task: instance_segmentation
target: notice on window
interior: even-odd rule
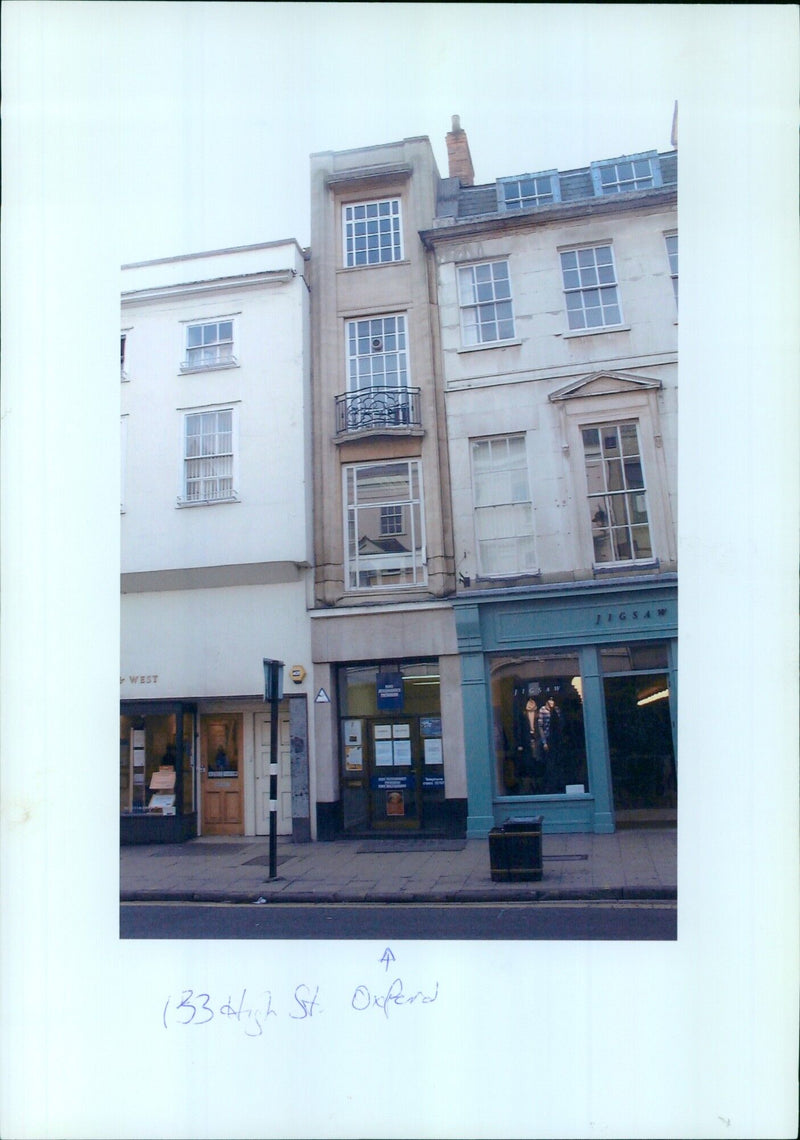
[[[359,771],[363,770],[363,752],[361,746],[351,745],[345,745],[345,771]]]
[[[392,736],[392,728],[391,724],[386,724],[382,725],[374,725],[374,738],[376,741],[383,740],[391,740]]]
[[[393,746],[391,740],[385,741],[376,739],[375,744],[375,762],[376,766],[392,766],[394,761],[393,758]]]
[[[420,729],[422,737],[441,737],[442,733],[442,722],[440,717],[420,717]]]
[[[344,747],[345,761],[345,771],[363,771],[362,722],[358,719],[348,719],[343,722]]]
[[[443,761],[442,738],[427,738],[423,741],[424,745],[424,761],[426,765],[441,765]]]
[[[393,727],[393,739],[410,739],[410,724],[395,724]]]
[[[410,740],[394,740],[394,765],[406,765],[410,766],[412,761],[411,754],[411,744]]]

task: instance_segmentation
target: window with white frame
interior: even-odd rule
[[[589,330],[619,325],[622,319],[612,247],[607,244],[592,247],[564,250],[560,254],[569,330]]]
[[[128,374],[126,370],[126,360],[127,338],[127,334],[123,331],[120,336],[120,377],[122,381],[128,380]]]
[[[186,325],[186,355],[181,367],[184,371],[203,370],[235,365],[237,361],[234,355],[234,324],[232,319],[211,322],[193,323]]]
[[[588,495],[588,508],[594,552],[594,562],[598,565],[652,559],[653,555],[643,464],[636,421],[586,426],[582,428],[582,436]]]
[[[403,388],[408,386],[408,363],[405,315],[400,314],[395,316],[375,317],[359,320],[348,321],[346,327],[348,378],[348,391],[353,392],[363,388],[374,387]]]
[[[123,514],[125,510],[126,478],[127,440],[128,414],[125,414],[120,417],[120,427],[121,431],[120,440],[120,459],[121,463],[120,472],[120,510]]]
[[[427,580],[421,464],[418,459],[348,466],[344,469],[346,525],[346,581],[348,590],[371,588],[380,589],[424,585]]]
[[[400,198],[387,199],[347,204],[343,205],[344,249],[344,263],[346,267],[356,267],[389,263],[403,260]]]
[[[184,420],[183,504],[208,503],[233,500],[237,497],[234,485],[234,409],[227,408],[186,414]]]
[[[471,444],[473,501],[479,576],[510,576],[533,572],[536,568],[532,501],[531,500],[525,434],[473,440]]]
[[[508,262],[504,260],[495,261],[458,267],[458,284],[462,337],[462,343],[466,348],[515,338],[515,331]]]
[[[678,238],[677,234],[665,234],[665,240],[675,300],[677,307],[678,301]]]
[[[557,171],[548,171],[543,173],[522,175],[514,178],[504,178],[498,180],[500,208],[508,210],[522,209],[560,201],[560,188]]]
[[[656,152],[652,152],[619,158],[590,164],[595,194],[606,195],[662,186],[660,164]]]

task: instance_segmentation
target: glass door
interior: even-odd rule
[[[420,827],[420,788],[421,782],[419,736],[416,718],[386,718],[371,719],[367,722],[369,746],[367,758],[370,770],[370,824],[375,829],[415,829]]]

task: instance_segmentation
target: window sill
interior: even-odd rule
[[[354,271],[383,269],[390,266],[410,265],[411,261],[407,258],[397,260],[381,262],[369,264],[348,266],[346,265],[340,266],[336,273],[343,273],[348,274]]]
[[[189,501],[178,499],[176,505],[177,509],[182,509],[200,507],[208,507],[218,505],[223,505],[240,502],[239,495],[230,496],[230,497],[206,500],[195,500]]]
[[[202,373],[221,370],[226,370],[240,367],[238,360],[234,358],[228,361],[222,361],[204,365],[191,365],[182,361],[179,367],[179,374],[182,375],[194,373]]]
[[[569,339],[611,333],[626,332],[631,330],[631,325],[618,325],[598,328],[578,330],[571,330],[567,332],[555,334],[565,339]]]
[[[459,354],[464,353],[468,353],[490,349],[519,346],[523,343],[519,338],[490,342],[469,346],[460,347],[457,351]]]
[[[406,584],[394,586],[384,584],[372,587],[358,587],[344,590],[346,598],[365,600],[373,597],[378,598],[382,595],[395,595],[403,591],[408,594],[412,593],[428,595],[428,585],[419,583],[411,585]]]
[[[622,570],[629,569],[658,569],[660,565],[658,558],[652,559],[630,560],[604,564],[592,564],[593,573],[598,574],[617,573]]]
[[[513,584],[517,584],[528,579],[541,577],[541,570],[537,568],[519,572],[500,575],[489,575],[477,574],[475,577],[476,584],[486,584],[487,587],[496,586],[503,586],[509,583]]]

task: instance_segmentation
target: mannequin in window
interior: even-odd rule
[[[559,771],[560,715],[553,697],[548,697],[539,711],[538,720],[538,731],[539,745],[545,768],[545,791],[548,795],[562,790],[563,784]]]

